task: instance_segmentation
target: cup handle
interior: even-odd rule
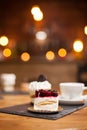
[[[86,86],[82,88],[84,89],[82,90],[87,90],[87,86]]]

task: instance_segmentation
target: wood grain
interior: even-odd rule
[[[34,129],[41,130],[46,130],[44,129],[51,130],[87,130],[87,108],[84,108],[71,114],[57,120],[52,120],[42,119],[30,117],[21,116],[8,114],[0,113],[0,130],[36,130]],[[6,95],[8,96],[3,96],[4,99],[2,100],[0,100],[0,108],[3,107],[11,106],[21,104],[26,103],[30,101],[30,99],[29,95]]]

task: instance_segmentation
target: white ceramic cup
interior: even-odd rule
[[[87,90],[87,87],[84,86],[84,83],[72,82],[64,82],[59,84],[61,96],[66,99],[73,99],[81,97],[83,95],[83,91],[86,90]]]
[[[16,75],[13,73],[4,73],[0,75],[0,79],[2,88],[4,91],[13,91],[15,88],[16,79]]]

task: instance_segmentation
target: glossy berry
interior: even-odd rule
[[[46,77],[42,74],[40,75],[39,76],[37,80],[38,82],[42,82],[46,80]]]
[[[58,94],[57,92],[52,92],[51,95],[55,97],[59,95]]]
[[[58,95],[57,91],[50,90],[46,90],[40,89],[42,90],[35,91],[35,97],[51,97],[49,96],[57,97]]]

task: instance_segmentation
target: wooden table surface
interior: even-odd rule
[[[71,114],[57,120],[50,120],[37,118],[22,116],[8,114],[0,113],[0,130],[37,130],[35,129],[40,130],[87,130],[87,107],[85,108],[84,108]],[[3,100],[0,100],[0,108],[3,107],[11,106],[25,103],[28,103],[30,99],[29,96],[30,95],[5,95]]]

